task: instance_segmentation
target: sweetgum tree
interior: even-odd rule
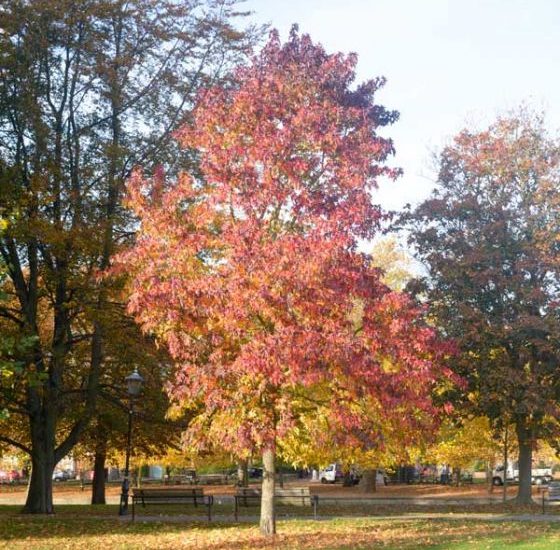
[[[433,314],[445,335],[454,338],[461,352],[453,362],[453,369],[468,382],[468,391],[457,398],[470,410],[487,416],[494,424],[515,424],[518,439],[520,480],[518,498],[521,503],[531,503],[531,455],[538,438],[557,436],[558,402],[560,395],[558,298],[560,289],[558,236],[560,231],[559,188],[560,151],[558,142],[548,135],[541,117],[522,110],[497,120],[483,131],[463,130],[440,155],[438,185],[433,196],[408,215],[411,241],[429,271],[423,286]]]
[[[357,251],[357,241],[374,237],[382,215],[370,198],[380,175],[392,177],[397,174],[382,164],[393,150],[392,141],[378,136],[378,129],[394,121],[397,115],[374,102],[374,95],[385,80],[372,80],[353,88],[355,56],[331,55],[294,29],[284,46],[274,32],[260,54],[235,72],[232,86],[212,86],[200,94],[191,121],[177,133],[182,146],[199,152],[199,174],[183,174],[173,183],[166,184],[163,173],[146,182],[138,173],[129,183],[129,204],[142,222],[134,249],[120,258],[120,264],[133,276],[129,308],[145,329],[158,333],[181,368],[171,390],[178,401],[203,407],[186,434],[187,441],[204,446],[209,438],[241,457],[251,451],[262,453],[264,472],[260,529],[267,535],[275,532],[273,493],[277,443],[298,432],[309,415],[319,411],[332,431],[323,435],[368,449],[382,444],[382,419],[398,413],[404,426],[434,412],[429,393],[439,372],[435,361],[440,353],[432,330],[422,324],[420,312],[407,297],[384,286],[370,258]],[[362,309],[357,324],[353,314],[357,303]]]

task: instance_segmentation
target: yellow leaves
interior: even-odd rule
[[[401,366],[394,362],[388,358],[382,358],[381,361],[381,367],[384,372],[389,373],[397,373],[401,371]]]
[[[492,348],[494,349],[490,349],[488,355],[491,360],[495,360],[499,358],[504,354],[504,350],[501,348]],[[476,355],[471,353],[472,356]]]
[[[375,266],[383,270],[382,282],[388,286],[393,290],[402,290],[410,279],[413,268],[410,256],[403,250],[394,236],[379,239],[375,244],[371,252],[372,261]]]
[[[398,548],[404,550],[423,548],[477,548],[534,547],[551,549],[558,547],[558,533],[556,528],[545,522],[502,522],[497,529],[495,523],[456,518],[451,521],[438,521],[406,519],[353,518],[347,517],[318,522],[310,519],[278,520],[278,534],[272,538],[261,537],[257,525],[239,525],[233,530],[231,525],[189,523],[183,524],[163,518],[156,522],[137,522],[136,527],[127,522],[120,522],[108,515],[104,517],[92,517],[89,511],[75,510],[58,509],[56,517],[40,520],[7,512],[0,524],[0,538],[9,548],[31,550],[50,548],[80,550],[94,550],[110,548],[157,548],[161,550],[195,549],[200,550],[222,550],[233,548],[258,550],[277,549],[324,550],[328,548]]]
[[[184,400],[180,402],[174,401],[169,407],[166,414],[166,418],[173,420],[178,420],[184,417],[186,412],[197,411],[198,405],[193,401]]]
[[[467,468],[476,460],[491,460],[499,451],[499,446],[492,436],[492,432],[488,419],[484,417],[477,417],[470,419],[465,419],[459,428],[450,423],[443,424],[440,430],[437,442],[429,448],[425,455],[425,460],[439,464],[449,464],[454,467]]]
[[[468,392],[467,397],[468,401],[472,403],[476,403],[478,399],[478,393],[472,392]]]

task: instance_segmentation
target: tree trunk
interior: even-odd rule
[[[455,483],[457,487],[460,485],[461,479],[461,468],[458,467],[454,469],[455,477]]]
[[[32,467],[26,500],[23,510],[24,513],[41,514],[54,514],[53,499],[53,474],[56,464],[54,443],[55,439],[55,418],[52,410],[41,407],[35,400],[36,414],[30,416],[31,460]],[[34,392],[29,392],[30,401],[35,398]]]
[[[508,454],[509,450],[508,445],[509,430],[509,426],[506,421],[504,429],[504,439],[503,460],[504,468],[503,473],[502,496],[502,500],[505,505],[507,498],[507,493],[508,479],[507,475],[508,471],[508,461],[509,463]]]
[[[525,422],[522,420],[517,422],[516,428],[519,450],[519,486],[516,500],[518,504],[528,505],[532,503],[532,486],[531,482],[532,472],[532,433],[531,429],[527,427]]]
[[[247,459],[239,459],[237,466],[238,486],[243,487],[248,487],[249,483],[248,474],[248,463]]]
[[[268,536],[274,535],[276,531],[274,497],[275,491],[275,452],[271,449],[265,449],[263,452],[263,474],[261,504],[260,531],[263,535]]]
[[[487,461],[486,468],[487,493],[492,494],[494,491],[494,486],[493,477],[494,463],[491,461]]]
[[[24,513],[39,514],[54,514],[52,487],[53,482],[52,478],[55,466],[54,461],[54,457],[49,458],[44,453],[42,457],[32,456],[32,468],[25,505],[23,511]]]
[[[361,479],[359,485],[360,492],[365,493],[375,493],[377,489],[376,483],[377,479],[377,469],[365,469]]]
[[[105,492],[106,486],[106,471],[105,467],[106,455],[106,445],[105,442],[99,445],[95,452],[94,465],[94,470],[92,484],[92,496],[91,505],[102,505],[106,504],[106,496]]]
[[[164,484],[167,485],[171,483],[171,468],[168,464],[166,467],[165,465],[165,471],[166,473],[164,477]]]

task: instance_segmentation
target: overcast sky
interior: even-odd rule
[[[401,120],[386,132],[395,140],[397,155],[393,162],[404,169],[405,175],[397,182],[382,186],[379,199],[386,208],[398,208],[407,202],[414,203],[426,196],[432,186],[433,174],[430,165],[430,151],[436,150],[467,123],[488,121],[500,112],[514,107],[524,101],[546,111],[549,126],[553,129],[560,128],[560,0],[248,0],[246,4],[253,12],[254,21],[269,23],[280,31],[284,40],[292,23],[298,23],[301,30],[323,44],[328,51],[356,52],[359,56],[358,75],[361,80],[382,75],[389,80],[379,99],[381,103],[400,112]]]

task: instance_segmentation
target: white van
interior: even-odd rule
[[[319,472],[319,479],[323,484],[330,483],[335,483],[343,480],[344,476],[341,466],[335,463],[329,465],[324,469]],[[388,479],[383,470],[377,469],[376,476],[376,486],[382,486],[387,485]],[[351,477],[354,481],[354,484],[357,484],[361,478],[361,474],[358,470],[354,470],[354,476]]]
[[[507,480],[515,483],[519,483],[519,476],[518,463],[508,461],[507,469],[504,469],[504,465],[499,465],[493,470],[492,477],[492,481],[493,485],[500,486],[504,484],[504,473]],[[552,468],[549,467],[545,468],[533,468],[531,471],[531,483],[538,485],[550,483],[553,479]]]
[[[334,483],[343,479],[343,473],[341,468],[339,464],[334,463],[329,465],[324,469],[319,472],[319,478],[320,482],[324,484],[329,483]]]

